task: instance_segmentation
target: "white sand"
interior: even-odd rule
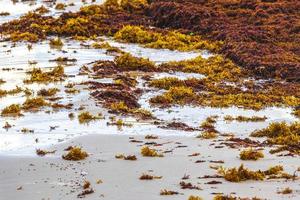
[[[49,150],[57,149],[55,154],[42,157],[14,157],[0,156],[0,200],[11,200],[26,199],[30,200],[41,199],[77,199],[77,194],[81,193],[84,180],[90,181],[95,193],[86,196],[85,199],[133,200],[142,199],[176,199],[181,200],[188,199],[189,195],[198,195],[205,199],[213,199],[212,193],[222,192],[226,194],[235,193],[242,197],[258,197],[270,199],[299,199],[299,181],[272,180],[268,181],[248,181],[241,183],[229,183],[222,178],[216,179],[200,179],[196,177],[207,175],[213,175],[217,173],[208,165],[220,165],[208,162],[211,160],[225,160],[224,166],[239,166],[241,162],[238,157],[238,150],[230,150],[226,147],[222,149],[217,149],[209,145],[213,141],[186,137],[162,137],[156,140],[145,140],[143,136],[134,136],[135,140],[152,141],[165,145],[153,148],[164,150],[173,150],[173,153],[165,153],[163,158],[142,157],[140,153],[141,143],[129,143],[129,136],[113,135],[87,135],[63,144],[46,149]],[[91,154],[86,160],[80,162],[63,160],[60,156],[66,152],[62,150],[70,145],[78,145]],[[281,164],[281,158],[268,156],[260,161],[254,161],[242,162],[251,169],[267,169],[270,165]],[[190,179],[184,180],[200,187],[204,190],[181,190],[179,183],[184,174],[190,175]],[[299,167],[298,158],[285,158],[285,170],[291,172]],[[117,153],[122,153],[126,155],[135,154],[139,160],[135,161],[118,160],[114,158]],[[158,180],[139,180],[140,175],[145,172],[162,177]],[[166,196],[160,196],[160,189],[166,189],[180,192],[180,195]],[[286,187],[294,189],[293,194],[285,195],[277,194],[277,191]],[[214,185],[204,184],[212,180],[222,181],[222,184]],[[198,151],[201,156],[191,157],[187,156]],[[187,148],[175,148],[179,145],[187,145]],[[103,180],[102,184],[95,184],[98,179]],[[202,163],[195,163],[196,160],[206,160]],[[17,190],[18,186],[23,189]]]

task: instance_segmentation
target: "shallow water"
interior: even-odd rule
[[[27,43],[19,43],[15,45],[9,42],[0,42],[0,76],[6,83],[0,85],[0,89],[12,89],[17,86],[26,87],[36,92],[42,88],[56,87],[61,91],[56,95],[63,98],[57,103],[73,103],[74,107],[70,110],[55,110],[47,107],[36,113],[24,113],[23,117],[16,118],[0,117],[0,125],[3,126],[7,122],[14,126],[10,130],[0,129],[0,153],[34,155],[34,149],[62,142],[80,135],[89,134],[127,134],[131,135],[142,134],[196,136],[199,132],[189,132],[161,129],[149,123],[141,123],[132,118],[120,117],[127,123],[132,123],[133,127],[123,127],[121,131],[117,126],[107,126],[110,114],[100,106],[96,106],[96,102],[89,96],[90,91],[85,86],[76,86],[81,92],[77,94],[68,94],[64,92],[66,83],[80,83],[91,79],[86,75],[78,75],[79,69],[82,65],[88,64],[98,60],[113,60],[115,56],[106,54],[105,50],[88,48],[86,44],[90,44],[91,40],[85,43],[67,39],[63,39],[64,45],[61,49],[51,49],[48,41],[33,44],[32,49],[28,49]],[[233,133],[239,137],[247,137],[253,130],[265,127],[271,122],[278,121],[286,121],[290,122],[297,120],[291,114],[291,108],[269,108],[259,111],[247,110],[240,108],[219,108],[184,106],[175,106],[165,109],[150,106],[148,100],[152,97],[164,91],[151,88],[148,92],[142,95],[139,101],[143,108],[151,110],[155,117],[166,122],[176,121],[183,122],[193,127],[198,127],[203,120],[212,115],[218,115],[216,129],[223,133]],[[103,38],[113,46],[118,47],[124,51],[129,52],[135,56],[148,58],[158,64],[164,62],[190,59],[200,55],[207,59],[211,54],[207,52],[181,52],[162,49],[154,49],[144,48],[136,44],[119,43],[110,38]],[[58,57],[77,58],[76,62],[63,63],[68,78],[64,82],[45,84],[23,84],[23,80],[27,78],[26,71],[36,67],[48,70],[59,63],[49,61]],[[52,4],[41,1],[30,1],[14,3],[8,0],[2,0],[0,4],[0,12],[6,11],[10,12],[10,16],[0,17],[0,23],[17,18],[29,11],[37,8],[43,5],[50,9],[50,14],[56,16],[62,12],[54,9]],[[91,122],[87,124],[80,124],[76,117],[72,121],[67,115],[72,112],[78,114],[81,106],[95,114],[102,113],[106,119]],[[264,122],[225,122],[223,118],[226,115],[239,116],[265,116],[269,119]],[[205,75],[190,73],[172,72],[153,74],[153,78],[176,77],[180,79],[195,78],[203,78]],[[20,94],[0,98],[0,110],[13,103],[23,103],[26,97]],[[56,1],[67,3],[73,2],[76,6],[68,6],[65,11],[77,11],[84,4],[80,1]],[[138,77],[138,88],[149,89],[144,83],[142,79]],[[113,81],[110,77],[101,79],[92,79],[94,81],[109,83]],[[34,133],[24,134],[20,132],[22,128],[34,129]],[[35,62],[37,64],[29,64]]]
[[[1,0],[0,3],[0,13],[3,12],[9,12],[10,15],[6,16],[0,16],[0,24],[11,20],[16,19],[27,13],[36,9],[42,6],[46,7],[50,12],[45,15],[59,16],[61,13],[66,12],[73,12],[77,11],[84,5],[89,5],[93,4],[91,1],[86,1],[85,3],[80,0],[57,0],[52,2],[48,1],[38,0],[34,0],[18,1],[14,2],[11,0]],[[71,3],[75,5],[68,6],[63,10],[57,10],[54,8],[55,3],[63,3],[67,5],[71,4]],[[102,3],[105,1],[103,0],[95,0],[95,2],[93,3]]]

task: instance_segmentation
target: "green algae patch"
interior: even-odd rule
[[[255,150],[251,148],[249,149],[247,149],[240,152],[240,159],[243,160],[257,160],[261,158],[264,158],[264,154],[261,151]]]
[[[30,76],[30,78],[24,80],[24,83],[32,83],[36,82],[41,83],[55,82],[59,81],[63,81],[64,79],[65,74],[64,73],[64,68],[61,66],[57,66],[50,71],[48,72],[44,72],[39,68],[35,68],[31,71],[27,72]]]
[[[137,70],[144,71],[156,71],[156,68],[154,63],[148,59],[135,57],[128,53],[124,53],[124,54],[115,58],[115,62],[118,68],[123,71],[133,71]]]
[[[184,34],[177,31],[169,31],[159,32],[149,29],[147,29],[141,26],[137,26],[127,25],[118,31],[114,36],[115,39],[119,41],[126,42],[143,44],[145,47],[159,49],[166,49],[184,51],[201,50],[206,49],[215,52],[219,50],[221,46],[222,42],[210,42],[206,40],[203,40],[200,36],[196,36]]]
[[[12,104],[12,105],[5,107],[1,112],[1,116],[21,116],[21,105],[17,104]]]
[[[74,161],[83,160],[88,157],[88,153],[80,148],[81,147],[72,147],[67,154],[61,156],[65,160],[69,160]]]
[[[299,147],[300,139],[300,123],[296,122],[289,124],[285,122],[276,122],[272,123],[266,128],[252,132],[251,135],[253,137],[267,137],[266,143],[273,145],[280,145],[277,149],[271,150],[271,153],[277,153],[281,151],[290,151],[291,153],[300,154],[300,145]]]

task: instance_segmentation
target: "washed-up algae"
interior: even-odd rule
[[[276,2],[254,1],[233,2],[229,1],[197,1],[193,0],[181,1],[156,0],[151,2],[143,1],[118,1],[110,0],[101,5],[94,5],[82,7],[78,13],[64,13],[57,18],[42,15],[38,10],[29,13],[19,19],[0,25],[0,33],[10,35],[10,39],[14,41],[23,40],[34,42],[52,35],[59,36],[83,37],[90,38],[101,35],[110,35],[123,41],[140,43],[153,48],[165,48],[181,50],[202,49],[207,49],[221,53],[238,65],[246,68],[254,75],[266,78],[279,78],[294,82],[299,82],[299,60],[299,17],[298,12],[299,4],[298,0],[286,1],[281,0]],[[150,30],[149,26],[157,26]],[[174,30],[165,30],[170,27]]]

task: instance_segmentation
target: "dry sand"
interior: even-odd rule
[[[252,169],[266,169],[271,165],[279,164],[283,162],[280,158],[269,155],[260,161],[253,161],[241,162],[238,157],[239,150],[230,150],[226,147],[222,149],[216,149],[212,144],[212,140],[202,140],[190,137],[161,137],[155,140],[145,140],[143,136],[132,136],[137,140],[145,142],[154,142],[164,145],[153,147],[164,151],[173,150],[169,153],[164,153],[164,157],[160,158],[154,157],[142,157],[140,153],[142,143],[136,143],[128,142],[133,138],[127,135],[87,135],[59,145],[48,147],[47,150],[58,150],[55,154],[42,157],[36,156],[29,157],[15,156],[0,156],[0,200],[32,200],[49,199],[58,200],[77,199],[77,195],[81,192],[84,180],[88,180],[95,192],[85,196],[85,199],[133,200],[142,199],[150,200],[157,199],[188,199],[189,195],[198,195],[205,199],[212,199],[215,193],[223,192],[225,194],[235,193],[242,197],[257,197],[269,199],[300,199],[299,181],[272,180],[264,181],[248,181],[240,183],[229,183],[222,178],[206,179],[199,179],[200,176],[217,174],[215,170],[210,168],[211,165],[223,165],[227,167],[238,166],[242,163]],[[82,146],[90,155],[87,159],[79,162],[75,161],[65,161],[60,156],[66,152],[62,150],[70,145]],[[286,171],[291,172],[299,167],[299,158],[284,157],[284,163],[290,163],[284,166]],[[184,180],[198,186],[203,190],[180,189],[179,183],[185,174],[190,175],[190,179]],[[136,161],[119,160],[114,157],[119,153],[138,156]],[[180,192],[182,194],[170,196],[160,196],[160,189],[166,189]],[[156,180],[139,180],[139,176],[145,173],[163,177]],[[283,195],[276,192],[288,186],[294,190],[292,194]],[[223,184],[205,184],[211,180],[221,181]],[[223,160],[225,164],[218,164],[210,163],[209,161]],[[199,152],[200,156],[190,157],[188,155]],[[204,160],[205,162],[195,164],[195,160]],[[104,182],[97,185],[97,180]]]

